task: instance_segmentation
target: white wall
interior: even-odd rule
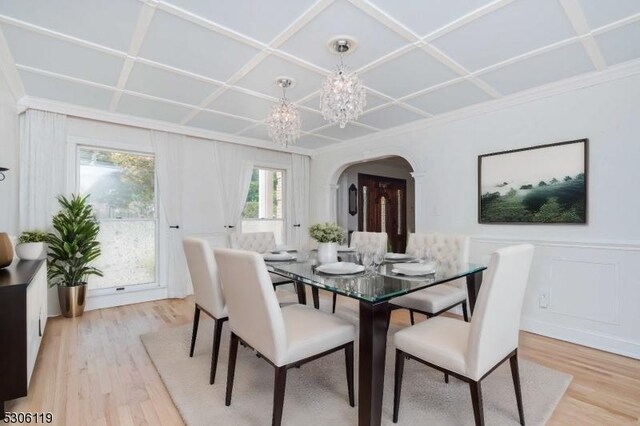
[[[16,101],[10,91],[3,74],[0,72],[0,167],[5,167],[11,170],[5,173],[6,179],[0,183],[0,232],[7,232],[11,235],[15,235],[18,231],[18,184],[19,178],[18,161],[19,157],[18,118],[16,108]]]
[[[358,187],[358,174],[360,173],[402,179],[406,180],[407,230],[412,233],[415,229],[415,205],[414,182],[411,173],[412,171],[408,162],[405,167],[395,161],[390,159],[386,159],[356,164],[348,167],[341,175],[338,183],[337,222],[341,227],[350,231],[358,231],[358,214],[352,216],[348,212],[348,190],[352,183]]]
[[[357,144],[314,156],[311,169],[311,193],[319,195],[312,200],[312,220],[332,219],[331,186],[342,165],[378,156],[400,154],[411,162],[416,172],[416,231],[472,234],[472,260],[486,261],[488,254],[497,247],[522,241],[533,241],[537,247],[521,324],[524,329],[640,358],[640,275],[635,271],[640,261],[640,166],[640,76],[636,75],[455,121],[436,123],[418,130],[381,138],[372,137]],[[486,153],[587,137],[590,141],[588,225],[483,225],[477,223],[477,155]],[[550,300],[548,309],[538,307],[538,296],[548,293]]]

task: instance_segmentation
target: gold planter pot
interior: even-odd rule
[[[84,311],[87,283],[83,283],[75,286],[58,286],[58,296],[62,315],[65,317],[70,318],[81,316]]]

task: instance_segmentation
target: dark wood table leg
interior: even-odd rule
[[[473,313],[477,298],[480,287],[482,282],[483,276],[483,272],[479,271],[466,277],[467,286],[469,302],[470,313]]]
[[[385,366],[386,345],[389,307],[387,302],[374,304],[360,300],[359,374],[358,405],[358,426],[377,426],[381,424]]]
[[[298,301],[301,304],[306,305],[307,302],[306,297],[305,285],[299,282],[296,282],[295,285]]]
[[[312,287],[312,292],[313,304],[315,309],[319,309],[319,291],[317,287]]]

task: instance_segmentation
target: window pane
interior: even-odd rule
[[[276,244],[282,244],[284,239],[284,210],[285,208],[283,196],[284,192],[284,171],[279,170],[255,168],[253,172],[249,190],[243,214],[242,232],[273,232],[276,239]]]
[[[155,169],[154,156],[120,152],[86,149],[80,149],[80,193],[91,194],[90,198],[99,219],[110,218],[120,219],[125,218],[154,218],[155,212]]]
[[[79,153],[79,188],[81,193],[90,195],[89,199],[100,222],[99,238],[102,253],[94,265],[103,271],[104,277],[89,277],[89,289],[96,289],[156,282],[156,235],[155,158],[151,155],[85,148],[80,148]]]

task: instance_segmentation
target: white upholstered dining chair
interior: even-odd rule
[[[274,232],[253,232],[247,233],[238,232],[230,234],[229,238],[230,248],[255,252],[263,254],[276,249],[276,242]],[[289,279],[276,274],[270,273],[270,276],[274,287],[280,285],[293,283],[293,281]]]
[[[469,383],[476,425],[484,425],[481,381],[505,361],[509,359],[515,389],[520,425],[525,425],[519,377],[517,354],[521,313],[527,283],[534,250],[532,245],[525,244],[501,249],[492,254],[486,273],[485,281],[480,288],[474,314],[470,323],[446,317],[438,317],[404,329],[395,334],[396,357],[393,418],[394,424],[398,419],[403,370],[406,356],[431,367]]]
[[[435,286],[401,296],[392,300],[390,304],[390,309],[404,308],[409,310],[410,314],[411,324],[415,325],[414,311],[430,317],[434,317],[461,304],[464,320],[468,322],[466,283],[464,279],[459,279],[452,282]],[[461,235],[451,235],[416,233],[410,233],[406,253],[418,257],[422,251],[427,248],[431,250],[431,255],[439,261],[439,268],[446,270],[455,271],[461,266],[468,263],[470,237]]]
[[[210,375],[210,384],[213,384],[215,380],[221,335],[223,323],[228,320],[227,310],[212,249],[207,241],[196,237],[185,237],[182,242],[192,283],[194,289],[195,305],[194,320],[189,357],[193,357],[197,335],[201,310],[214,320],[214,334]]]
[[[214,251],[229,310],[229,323],[231,334],[225,405],[230,406],[232,393],[238,346],[240,340],[257,351],[260,356],[275,367],[275,378],[272,420],[272,425],[280,425],[282,417],[287,370],[344,348],[345,355],[350,406],[354,407],[353,372],[353,344],[356,334],[355,326],[343,319],[303,305],[292,305],[281,308],[274,293],[267,269],[262,257],[254,252],[226,249],[215,249]]]
[[[354,249],[358,252],[361,252],[366,249],[369,250],[379,250],[386,253],[388,237],[387,232],[369,232],[355,231],[352,232],[349,247]],[[336,312],[337,294],[333,292],[332,299],[332,313]]]

